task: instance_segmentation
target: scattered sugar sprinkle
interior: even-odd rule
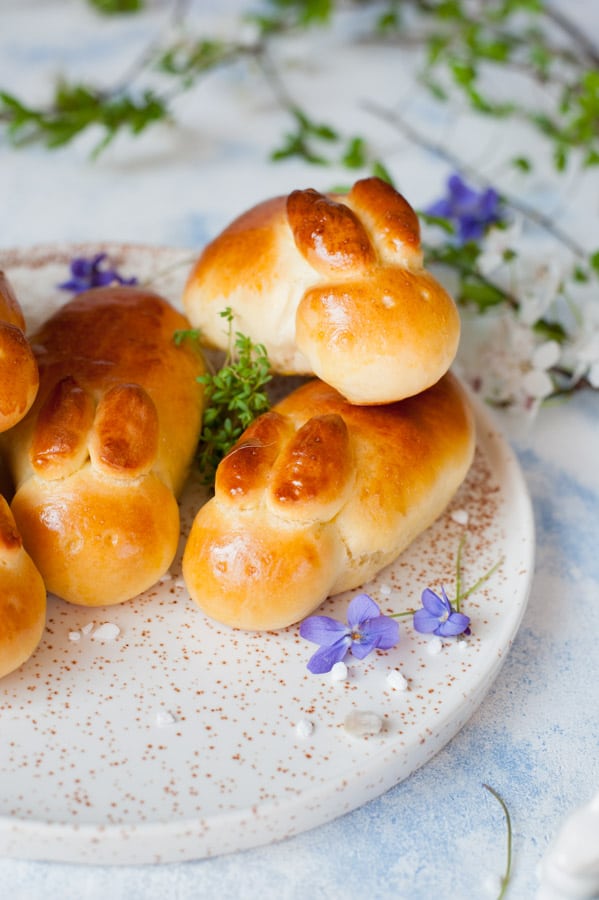
[[[155,718],[155,722],[156,726],[160,728],[167,727],[171,726],[177,722],[177,717],[170,711],[165,709],[161,709],[156,712]]]
[[[341,682],[346,680],[348,676],[348,669],[346,664],[342,661],[337,661],[333,666],[330,672],[330,677],[333,682]]]
[[[105,642],[113,641],[120,635],[120,628],[116,625],[112,623],[104,623],[101,625],[92,632],[92,639]]]
[[[408,681],[400,670],[394,669],[387,674],[386,680],[389,687],[395,690],[402,691],[406,691],[408,688]]]
[[[469,520],[469,515],[467,511],[463,509],[458,509],[450,512],[450,518],[456,523],[464,526],[468,524]]]
[[[431,655],[438,655],[442,651],[443,647],[443,642],[439,636],[434,636],[428,641],[427,648],[427,652]]]
[[[306,739],[311,736],[314,730],[314,726],[313,722],[307,719],[301,719],[297,722],[295,730],[297,737],[301,739]]]
[[[383,728],[383,719],[378,714],[368,711],[355,710],[348,714],[345,719],[343,726],[346,732],[353,737],[363,737],[379,734]]]

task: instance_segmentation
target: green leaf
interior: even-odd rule
[[[527,157],[523,156],[517,156],[512,161],[512,165],[516,168],[523,172],[527,173],[531,171],[533,167],[531,160]]]
[[[378,177],[393,186],[394,185],[394,181],[392,176],[388,170],[380,160],[374,160],[372,166],[372,174]]]
[[[533,325],[533,330],[538,336],[548,340],[554,340],[559,343],[563,343],[567,338],[568,334],[564,327],[559,322],[540,319]]]
[[[481,312],[482,311],[505,302],[505,294],[498,288],[488,282],[478,281],[469,281],[465,280],[460,284],[459,293],[459,300],[463,302],[472,302],[476,304]]]
[[[364,139],[360,137],[353,137],[350,141],[342,158],[343,164],[348,168],[356,169],[364,167],[366,160],[366,152]]]
[[[89,3],[98,11],[104,14],[118,14],[138,12],[144,8],[144,0],[88,0]]]

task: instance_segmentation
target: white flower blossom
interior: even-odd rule
[[[485,334],[480,333],[480,322],[474,324],[474,330],[469,333],[467,327],[462,347],[469,349],[460,352],[460,367],[462,375],[483,398],[495,404],[516,407],[529,413],[535,413],[542,401],[553,392],[554,386],[549,370],[559,362],[562,348],[555,340],[540,341],[533,330],[514,316],[512,312],[503,312],[487,319]]]
[[[477,268],[483,276],[490,276],[506,262],[505,255],[510,252],[517,253],[517,249],[521,239],[522,227],[522,220],[518,217],[507,227],[492,226],[487,233],[482,244],[482,251],[477,258]]]
[[[564,365],[571,373],[571,379],[572,385],[585,376],[593,388],[599,389],[599,298],[591,296],[588,300],[579,307],[576,327],[570,331],[570,340],[564,345],[563,358]]]

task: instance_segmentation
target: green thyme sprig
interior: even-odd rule
[[[226,320],[228,328],[228,349],[222,366],[214,373],[206,373],[197,380],[206,387],[205,408],[197,458],[201,478],[205,484],[213,485],[217,466],[245,430],[256,417],[269,409],[270,401],[264,388],[271,378],[269,361],[265,347],[239,332],[233,332],[233,313],[229,307],[219,314]],[[176,332],[175,339],[178,343],[186,338],[199,339],[197,330]]]

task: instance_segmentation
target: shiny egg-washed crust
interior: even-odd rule
[[[4,436],[7,463],[17,488],[11,507],[25,545],[44,577],[48,590],[70,602],[90,606],[115,604],[131,598],[158,581],[171,564],[179,541],[180,521],[177,501],[192,460],[200,432],[203,407],[203,388],[196,380],[206,370],[201,355],[191,342],[175,345],[174,331],[190,328],[187,319],[160,296],[140,288],[121,286],[95,289],[82,294],[57,311],[32,339],[40,371],[39,395],[28,417]]]
[[[44,631],[46,610],[46,588],[39,572],[25,550],[7,501],[0,494],[0,679],[15,670],[28,660],[38,645]]]
[[[226,350],[228,335],[220,313],[229,306],[235,315],[235,328],[266,347],[273,370],[285,374],[314,374],[340,391],[350,402],[360,404],[388,403],[411,396],[434,384],[449,368],[457,351],[460,332],[459,312],[449,294],[423,267],[418,218],[407,200],[386,182],[373,176],[356,182],[347,195],[324,195],[310,188],[265,201],[240,216],[206,247],[190,273],[183,296],[186,313],[207,344]]]
[[[316,379],[304,385],[254,422],[218,467],[214,497],[197,513],[183,556],[183,575],[190,595],[208,616],[236,628],[273,630],[295,623],[314,611],[328,595],[358,587],[391,562],[440,515],[464,479],[473,458],[475,442],[474,421],[467,397],[457,379],[450,373],[420,395],[384,406],[359,406],[348,403],[336,390]]]
[[[35,358],[25,334],[25,321],[19,304],[13,289],[6,275],[0,270],[0,432],[6,431],[23,418],[33,403],[37,392],[39,380]]]

